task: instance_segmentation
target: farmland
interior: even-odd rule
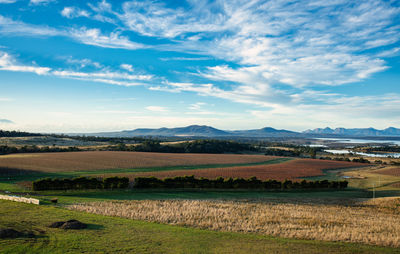
[[[255,155],[214,154],[188,154],[137,152],[90,151],[88,152],[53,153],[33,154],[17,154],[0,156],[0,168],[12,168],[45,172],[91,171],[110,169],[126,169],[141,168],[160,167],[183,166],[225,164],[236,164],[259,163],[278,158],[273,156]]]
[[[400,177],[400,167],[389,167],[391,168],[386,168],[382,170],[377,171],[377,173],[387,175]]]
[[[13,246],[23,252],[56,252],[57,246],[72,252],[99,252],[103,247],[109,252],[174,252],[173,246],[178,245],[183,253],[192,253],[201,248],[221,253],[231,253],[236,248],[245,253],[251,252],[262,253],[271,249],[281,253],[289,253],[298,247],[299,252],[318,253],[322,250],[331,253],[341,252],[394,253],[398,247],[399,229],[396,223],[399,219],[398,200],[375,204],[365,202],[371,195],[369,178],[350,179],[352,188],[332,191],[322,190],[269,190],[165,189],[82,190],[60,191],[33,191],[27,188],[32,180],[44,177],[67,177],[88,176],[93,177],[128,176],[132,179],[139,176],[171,177],[189,175],[208,178],[233,177],[285,180],[286,179],[299,180],[304,177],[323,177],[328,173],[337,178],[336,173],[343,173],[351,175],[362,174],[380,175],[383,180],[393,183],[394,176],[377,173],[386,169],[351,162],[255,155],[227,154],[188,154],[137,152],[94,151],[86,152],[19,154],[0,156],[0,168],[3,176],[0,180],[0,189],[22,193],[41,200],[42,206],[30,207],[30,211],[24,211],[24,205],[1,201],[0,213],[4,215],[0,221],[0,228],[11,225],[22,228],[26,225],[40,236],[31,240],[0,240],[0,249],[8,250]],[[47,228],[48,220],[65,220],[69,218],[79,218],[88,222],[90,228],[76,235]],[[99,245],[105,238],[120,248],[111,245],[106,247]],[[59,201],[55,206],[49,201],[55,198]],[[38,216],[34,211],[46,214],[44,218]],[[17,211],[20,215],[12,216],[9,211]],[[157,244],[148,239],[159,239]],[[179,240],[188,242],[179,246]],[[22,224],[19,216],[25,216]]]
[[[215,168],[195,170],[176,170],[156,172],[158,171],[129,174],[129,173],[119,175],[128,176],[133,179],[134,177],[143,176],[153,176],[161,178],[178,176],[193,175],[196,177],[213,178],[221,177],[228,178],[230,177],[235,178],[239,177],[242,178],[249,178],[254,176],[261,180],[272,179],[279,180],[294,179],[311,176],[319,176],[324,174],[322,170],[351,168],[364,166],[363,164],[346,162],[305,159],[295,159],[277,164],[272,164],[249,166],[241,166],[231,167]]]

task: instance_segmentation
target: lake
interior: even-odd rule
[[[348,154],[350,153],[363,156],[382,158],[386,158],[390,156],[391,157],[396,158],[400,158],[400,153],[392,153],[384,154],[370,153],[358,152],[354,152],[349,150],[339,149],[328,149],[323,151],[335,154]]]

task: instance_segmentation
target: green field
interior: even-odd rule
[[[132,253],[400,253],[399,249],[372,246],[357,244],[288,239],[278,238],[254,234],[219,232],[159,224],[105,216],[83,213],[50,206],[38,206],[7,201],[0,201],[0,228],[11,227],[21,231],[28,230],[38,235],[34,238],[0,239],[0,253]],[[77,231],[52,228],[47,227],[51,222],[69,219],[77,219],[90,225],[87,229]]]

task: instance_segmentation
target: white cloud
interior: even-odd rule
[[[112,32],[108,35],[102,34],[100,30],[94,28],[90,29],[83,27],[79,29],[70,29],[70,36],[76,40],[81,42],[85,44],[97,46],[107,48],[112,48],[129,49],[133,50],[146,47],[142,44],[130,41],[128,37],[123,36],[118,32]]]
[[[78,8],[74,7],[63,7],[65,8],[61,11],[61,15],[65,17],[70,19],[80,17],[89,17],[90,15],[90,13],[85,10],[82,10]]]
[[[54,2],[57,0],[30,0],[30,4],[35,5],[44,5],[48,4],[52,2]]]
[[[81,68],[86,68],[84,67],[91,66],[97,68],[102,68],[103,66],[103,65],[99,63],[86,58],[82,59],[78,59],[72,58],[71,56],[69,57],[64,58],[67,63],[70,64],[77,65]]]
[[[52,74],[63,77],[80,78],[94,78],[105,79],[109,79],[136,80],[149,80],[153,77],[150,75],[136,75],[118,72],[112,72],[108,71],[102,72],[77,72],[73,71],[63,70],[61,71],[53,71]]]
[[[3,35],[7,35],[11,34],[13,35],[28,36],[55,36],[62,35],[62,32],[59,31],[53,28],[47,27],[49,26],[30,25],[20,21],[15,21],[13,20],[0,15],[0,31]]]
[[[121,64],[120,66],[121,68],[126,70],[130,72],[133,72],[134,70],[132,65],[128,64]]]
[[[130,86],[145,85],[148,81],[152,80],[153,76],[151,75],[126,73],[104,69],[102,71],[92,72],[75,71],[67,70],[53,70],[48,67],[37,66],[31,65],[25,65],[18,62],[14,57],[9,54],[5,52],[0,51],[0,70],[5,71],[26,72],[30,72],[34,73],[38,75],[50,75],[65,78],[75,79],[96,82],[125,86]],[[95,63],[90,60],[83,62]]]
[[[0,0],[0,4],[7,4],[14,3],[18,0]]]
[[[167,58],[160,58],[160,60],[165,61],[201,61],[210,60],[213,58],[207,57],[171,57]]]
[[[167,108],[159,106],[149,106],[145,107],[147,110],[157,112],[167,112],[168,110]]]
[[[48,74],[51,69],[52,68],[27,65],[22,65],[17,63],[16,61],[12,56],[5,52],[0,52],[0,70],[8,71],[21,72],[31,72],[35,73],[39,75],[43,75]]]
[[[350,5],[344,1],[331,1],[327,4],[320,1],[289,1],[281,0],[264,2],[260,1],[238,1],[218,1],[210,3],[203,1],[191,1],[188,8],[170,8],[165,4],[157,2],[127,2],[123,4],[123,12],[117,15],[127,28],[146,36],[174,38],[174,45],[160,45],[158,49],[195,52],[234,62],[245,67],[226,68],[222,66],[211,67],[205,77],[215,80],[236,82],[236,77],[241,77],[241,82],[251,88],[254,79],[264,83],[267,91],[272,84],[283,83],[296,87],[320,85],[338,85],[360,81],[387,68],[386,63],[372,54],[359,53],[364,50],[384,46],[389,46],[400,40],[400,28],[395,21],[400,13],[400,9],[386,2],[370,0]],[[262,88],[260,84],[253,89]],[[108,8],[109,13],[115,13]],[[167,58],[160,60],[172,60]]]
[[[189,109],[194,110],[199,110],[205,105],[207,104],[202,102],[196,102],[198,103],[191,104],[189,108]]]
[[[120,35],[120,32],[112,32],[107,35],[102,33],[100,29],[94,28],[91,29],[84,27],[78,29],[74,28],[65,30],[54,29],[47,26],[33,25],[7,18],[0,15],[0,32],[5,35],[32,36],[37,36],[41,37],[46,36],[62,36],[71,38],[81,43],[106,48],[114,48],[134,50],[148,47],[142,44],[130,41],[128,37]]]

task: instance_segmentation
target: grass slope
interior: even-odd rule
[[[7,253],[135,253],[400,253],[399,249],[379,247],[357,244],[316,241],[284,239],[253,234],[219,232],[159,224],[71,211],[48,206],[38,206],[7,201],[0,201],[0,227],[12,227],[17,230],[30,230],[39,235],[35,238],[0,239],[0,253]],[[89,224],[89,228],[84,230],[76,231],[49,228],[46,226],[52,222],[70,219],[76,219]]]

